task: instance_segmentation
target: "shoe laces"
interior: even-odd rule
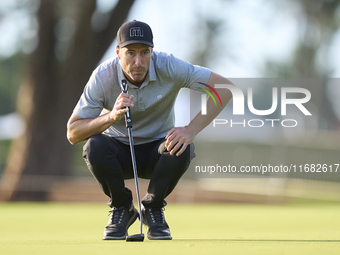
[[[166,224],[165,219],[163,211],[166,209],[162,208],[150,208],[146,209],[149,210],[150,216],[153,223],[159,223],[164,224],[165,222]]]
[[[118,208],[114,208],[110,211],[109,212],[111,215],[110,220],[112,225],[113,224],[121,224],[122,221],[125,213],[126,213],[126,209],[122,207]]]

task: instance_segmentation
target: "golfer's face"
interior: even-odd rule
[[[117,54],[124,73],[126,77],[131,83],[135,85],[140,86],[143,82],[149,69],[150,62],[152,55],[152,48],[146,45],[142,44],[132,44],[122,48],[117,47]]]

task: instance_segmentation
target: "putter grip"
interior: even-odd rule
[[[126,127],[128,128],[132,128],[132,122],[130,110],[130,107],[128,107],[128,112],[126,112],[125,117]],[[127,86],[127,82],[124,78],[122,81],[121,79],[121,87],[123,92],[127,94],[128,94]]]

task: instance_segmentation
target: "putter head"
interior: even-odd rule
[[[134,234],[136,235],[131,235],[126,237],[126,241],[129,242],[143,242],[144,240],[144,234]]]

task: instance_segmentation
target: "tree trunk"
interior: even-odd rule
[[[72,147],[66,139],[66,123],[92,71],[96,66],[114,39],[118,28],[125,20],[134,0],[120,0],[115,7],[109,14],[108,24],[99,32],[93,32],[91,25],[91,18],[96,9],[96,0],[90,0],[83,1],[75,0],[66,2],[51,0],[42,0],[38,11],[39,33],[39,45],[31,57],[26,78],[19,89],[18,100],[18,111],[25,120],[27,127],[24,135],[12,143],[5,171],[0,181],[0,200],[15,201],[22,200],[46,201],[49,197],[49,188],[54,180],[67,176],[71,173],[70,164],[72,152]],[[57,21],[64,17],[57,13],[61,3],[72,4],[72,8],[76,8],[79,14],[75,21],[76,27],[72,40],[74,46],[65,60],[58,60],[55,53],[56,38],[55,33],[55,28]]]

